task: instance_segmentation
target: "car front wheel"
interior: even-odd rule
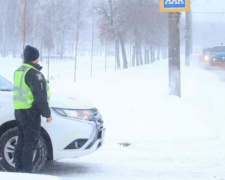
[[[17,135],[17,129],[16,127],[6,131],[0,138],[0,165],[3,170],[12,172],[12,170],[13,172],[15,167],[14,158],[14,154],[15,148],[17,141],[18,136]],[[36,151],[35,149],[33,160],[34,172],[38,172],[45,164],[47,159],[47,147],[43,138],[41,137],[38,143],[38,146]]]

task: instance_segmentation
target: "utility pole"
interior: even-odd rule
[[[170,12],[169,15],[169,37],[168,41],[169,47],[169,94],[172,95],[176,95],[180,97],[181,97],[181,93],[180,76],[180,26],[179,22],[180,20],[180,13],[178,12]]]
[[[192,37],[193,39],[192,32],[193,24],[192,26],[193,22],[192,24],[192,12],[190,9],[190,41],[189,46],[190,44],[189,53],[192,54],[193,48],[192,50],[193,44],[192,46],[193,42],[193,40]]]
[[[92,14],[92,30],[91,45],[91,71],[90,75],[92,78],[93,68],[93,58],[94,44],[94,14]]]
[[[22,51],[23,51],[25,47],[25,43],[26,29],[26,7],[27,3],[26,0],[24,0],[24,4],[23,15],[23,47]]]
[[[76,34],[76,38],[75,57],[74,72],[74,82],[76,82],[76,78],[77,64],[78,47],[79,41],[79,37],[80,25],[81,7],[81,2],[82,1],[78,0],[78,8],[77,12],[78,10],[77,15],[77,24],[76,31],[77,29]]]
[[[106,33],[106,38],[105,51],[105,71],[106,73],[107,66],[107,62],[108,48],[108,30]]]
[[[191,33],[191,29],[190,25],[191,27],[190,15],[190,11],[189,11],[185,13],[185,65],[188,66],[190,65],[190,47]]]

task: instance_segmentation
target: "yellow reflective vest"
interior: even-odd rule
[[[29,86],[26,84],[25,79],[26,74],[31,68],[36,70],[36,71],[40,72],[39,70],[35,68],[31,65],[27,64],[23,64],[22,66],[15,71],[14,76],[14,92],[13,101],[14,109],[28,109],[32,107],[32,102],[33,104],[34,98],[32,92]],[[50,84],[46,83],[47,92],[48,100],[50,96],[49,85]]]

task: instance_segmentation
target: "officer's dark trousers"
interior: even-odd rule
[[[40,114],[31,109],[27,109],[29,110],[15,110],[15,116],[17,121],[18,133],[18,139],[16,147],[14,156],[15,162],[15,171],[18,172],[26,172],[28,173],[33,172],[33,159],[34,151],[36,150],[39,138],[40,138],[40,127],[41,119]]]

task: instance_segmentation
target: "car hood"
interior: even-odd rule
[[[90,109],[95,107],[89,102],[87,101],[86,100],[71,96],[61,96],[60,94],[60,96],[53,94],[55,95],[51,95],[50,100],[50,107],[66,108],[71,109]]]
[[[95,107],[89,102],[85,100],[77,98],[77,97],[68,96],[64,96],[55,94],[52,94],[50,98],[50,107],[66,108],[71,109],[90,109]],[[12,106],[13,102],[13,92],[11,91],[0,91],[0,104],[4,104],[4,105],[8,104],[8,105]]]

